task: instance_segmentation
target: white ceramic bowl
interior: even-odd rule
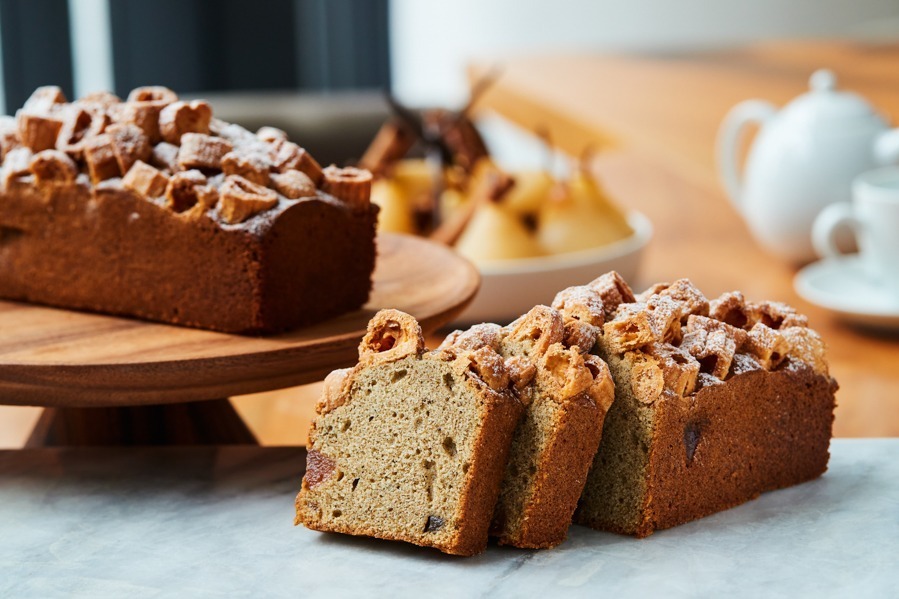
[[[486,322],[507,323],[539,304],[549,305],[557,292],[569,286],[582,285],[611,270],[618,271],[628,282],[635,279],[643,251],[652,237],[653,228],[648,218],[638,211],[631,211],[628,215],[628,221],[634,231],[633,235],[620,241],[598,248],[550,256],[477,264],[482,276],[482,285],[472,303],[453,325]]]

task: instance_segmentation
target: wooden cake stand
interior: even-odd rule
[[[476,268],[444,246],[413,237],[387,234],[378,236],[379,253],[371,299],[364,309],[306,328],[275,336],[249,337],[150,323],[144,321],[0,301],[0,404],[46,406],[27,445],[212,444],[256,442],[252,434],[225,397],[273,390],[321,380],[331,370],[353,364],[368,321],[377,309],[391,306],[416,316],[426,334],[453,320],[469,304],[480,286]]]

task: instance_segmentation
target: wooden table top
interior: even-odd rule
[[[743,222],[727,200],[717,179],[713,156],[715,133],[726,112],[742,99],[763,98],[780,105],[807,89],[808,76],[817,68],[828,67],[836,71],[840,86],[863,94],[883,112],[899,117],[899,45],[868,46],[839,42],[781,43],[719,53],[662,57],[590,55],[574,56],[540,56],[505,61],[501,77],[479,103],[479,108],[493,110],[531,130],[546,126],[561,149],[575,155],[605,139],[615,144],[596,158],[597,173],[620,204],[645,212],[653,221],[657,233],[647,253],[638,285],[689,276],[710,298],[726,290],[740,289],[751,299],[775,299],[789,303],[808,315],[812,324],[828,342],[831,372],[840,383],[835,431],[838,436],[899,436],[899,338],[862,332],[837,321],[830,313],[800,299],[791,286],[796,268],[764,253],[751,238]],[[472,66],[472,79],[476,79],[486,66]]]

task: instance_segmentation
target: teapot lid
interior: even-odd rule
[[[834,120],[848,120],[869,121],[873,119],[883,122],[883,120],[866,100],[857,94],[837,89],[835,73],[827,69],[819,69],[812,74],[809,81],[810,90],[791,101],[784,109],[784,115],[792,119],[807,121],[811,124],[823,123]]]

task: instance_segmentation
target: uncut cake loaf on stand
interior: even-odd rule
[[[69,104],[58,87],[39,88],[14,117],[0,117],[0,298],[120,315],[232,333],[278,332],[313,323],[359,308],[368,300],[374,266],[377,207],[370,203],[371,174],[357,169],[321,168],[307,152],[273,127],[254,133],[214,118],[210,106],[202,100],[182,101],[170,90],[160,87],[137,88],[123,101],[109,93],[91,94]]]
[[[828,374],[824,342],[807,324],[807,319],[788,306],[775,302],[750,303],[738,292],[727,293],[710,303],[687,279],[654,286],[636,297],[622,279],[612,272],[590,285],[605,290],[606,310],[610,315],[594,350],[610,365],[617,396],[606,418],[602,440],[575,516],[575,522],[600,529],[640,537],[744,503],[764,492],[804,482],[820,476],[827,467],[837,384]]]

